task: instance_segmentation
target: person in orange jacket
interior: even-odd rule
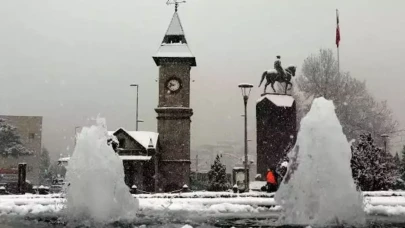
[[[270,169],[269,168],[266,175],[267,187],[267,192],[273,192],[277,191],[277,181],[275,172],[274,172]]]

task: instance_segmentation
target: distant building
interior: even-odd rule
[[[33,153],[28,155],[10,156],[0,156],[0,170],[6,172],[18,169],[18,163],[27,163],[27,179],[33,184],[39,184],[40,164],[40,157],[42,150],[42,124],[43,118],[40,116],[12,116],[0,115],[0,119],[4,119],[7,123],[15,127],[20,137],[22,144]],[[2,182],[2,175],[0,172],[0,182]]]

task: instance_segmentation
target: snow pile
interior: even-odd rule
[[[223,192],[210,192],[206,191],[204,192],[200,191],[202,192],[190,192],[174,194],[172,193],[166,193],[144,194],[134,194],[133,197],[141,199],[142,198],[168,198],[172,199],[177,198],[197,198],[201,199],[206,198],[274,198],[274,193],[258,192],[247,192],[243,193]],[[267,182],[260,182],[258,183],[262,183],[267,184]],[[251,182],[251,184],[253,183],[255,182]]]
[[[214,199],[208,201],[205,199],[201,201],[197,199],[186,199],[188,200],[180,199],[171,200],[165,199],[150,199],[146,200],[140,200],[140,204],[141,212],[151,214],[156,213],[162,211],[170,211],[171,213],[182,212],[194,213],[213,214],[223,214],[246,213],[259,213],[267,211],[275,211],[280,210],[279,206],[274,206],[275,204],[273,200],[269,200],[262,202],[255,200],[253,200],[257,202],[242,201],[238,202],[233,202],[233,200],[220,200],[218,201]],[[273,207],[264,207],[262,206],[271,206]]]
[[[368,197],[366,196],[375,197],[381,196],[380,197],[397,196],[405,196],[405,191],[363,191],[363,196]]]
[[[3,215],[15,215],[24,216],[28,214],[49,213],[56,213],[60,211],[63,207],[65,205],[61,204],[51,204],[47,205],[37,204],[32,204],[18,205],[11,201],[6,202],[2,201],[0,204],[0,216]]]
[[[253,181],[251,182],[250,182],[249,186],[250,188],[250,192],[258,191],[260,192],[262,188],[263,187],[267,185],[267,182],[265,181]],[[271,193],[274,198],[274,193]],[[269,192],[268,194],[270,194]]]
[[[199,198],[192,198],[189,192],[186,197],[167,197],[153,198],[153,195],[148,195],[152,197],[139,197],[139,214],[159,216],[164,215],[169,212],[173,215],[179,215],[188,217],[199,216],[211,216],[215,215],[217,217],[238,216],[242,214],[252,214],[252,217],[258,216],[262,216],[267,213],[274,215],[282,214],[282,206],[277,205],[273,198],[266,196],[259,197],[259,195],[251,194],[244,194],[246,197],[234,197],[220,198],[221,195],[214,195],[206,194],[212,198],[205,197]],[[59,195],[36,195],[29,194],[25,195],[0,195],[0,215],[14,215],[23,216],[32,214],[49,213],[60,213],[65,204],[66,200]],[[364,202],[364,208],[365,212],[371,215],[405,216],[405,197],[399,197],[365,197]],[[204,192],[196,192],[194,196],[204,195]],[[387,195],[382,192],[378,193],[382,195]],[[176,196],[181,194],[172,194]]]
[[[251,206],[252,205],[244,205],[225,203],[221,203],[223,204],[217,204],[211,205],[208,210],[214,213],[238,213],[245,212],[252,213],[256,213],[260,212],[260,208]]]
[[[163,212],[180,213],[187,212],[192,214],[196,212],[204,214],[223,214],[246,213],[259,213],[269,211],[280,211],[281,207],[277,206],[273,198],[250,198],[246,197],[244,198],[143,198],[139,200],[139,213],[155,214],[159,212]],[[55,198],[52,202],[50,198],[44,198],[22,199],[11,199],[3,200],[0,196],[0,215],[20,215],[35,214],[43,212],[47,212],[56,213],[60,211],[66,203],[64,199],[60,198]]]
[[[376,215],[395,216],[405,216],[405,206],[391,206],[379,205],[375,206],[371,205],[366,205],[364,209],[367,214],[372,215]]]
[[[124,172],[122,160],[118,156],[107,144],[108,135],[105,124],[105,120],[98,118],[97,125],[88,128],[84,127],[78,136],[76,148],[69,162],[69,168],[67,174],[67,181],[70,185],[67,189],[66,201],[67,212],[68,216],[78,219],[83,218],[90,218],[97,222],[107,222],[111,220],[126,219],[134,218],[139,205],[138,200],[133,198],[124,182]]]
[[[313,103],[310,111],[302,121],[300,130],[295,147],[289,154],[290,162],[287,173],[282,184],[276,194],[276,201],[284,208],[284,213],[280,221],[288,224],[327,225],[335,222],[356,225],[360,225],[365,222],[365,218],[361,193],[357,191],[353,180],[350,166],[351,150],[335,113],[333,102],[322,98],[316,98]]]
[[[369,197],[364,199],[366,204],[375,205],[394,206],[405,206],[405,197]]]

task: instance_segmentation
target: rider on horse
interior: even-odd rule
[[[264,94],[266,94],[266,90],[267,86],[271,84],[272,89],[276,94],[276,91],[274,87],[274,83],[277,82],[281,83],[285,83],[285,88],[284,93],[287,94],[288,87],[289,85],[291,90],[292,86],[292,85],[291,81],[293,76],[295,76],[296,68],[295,66],[290,66],[286,68],[286,70],[283,69],[281,65],[280,56],[277,56],[277,60],[274,63],[274,69],[271,69],[263,72],[259,86],[260,87],[265,78],[266,82],[264,90]]]
[[[278,73],[281,77],[285,79],[286,78],[286,74],[282,66],[281,67],[281,62],[280,58],[281,58],[278,54],[276,61],[274,63],[274,68]]]

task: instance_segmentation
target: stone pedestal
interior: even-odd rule
[[[257,174],[261,174],[263,180],[265,179],[268,167],[275,169],[280,160],[287,154],[288,147],[293,146],[296,140],[297,131],[296,122],[296,104],[294,99],[291,95],[277,94],[263,94],[257,102],[256,107],[257,135]]]

